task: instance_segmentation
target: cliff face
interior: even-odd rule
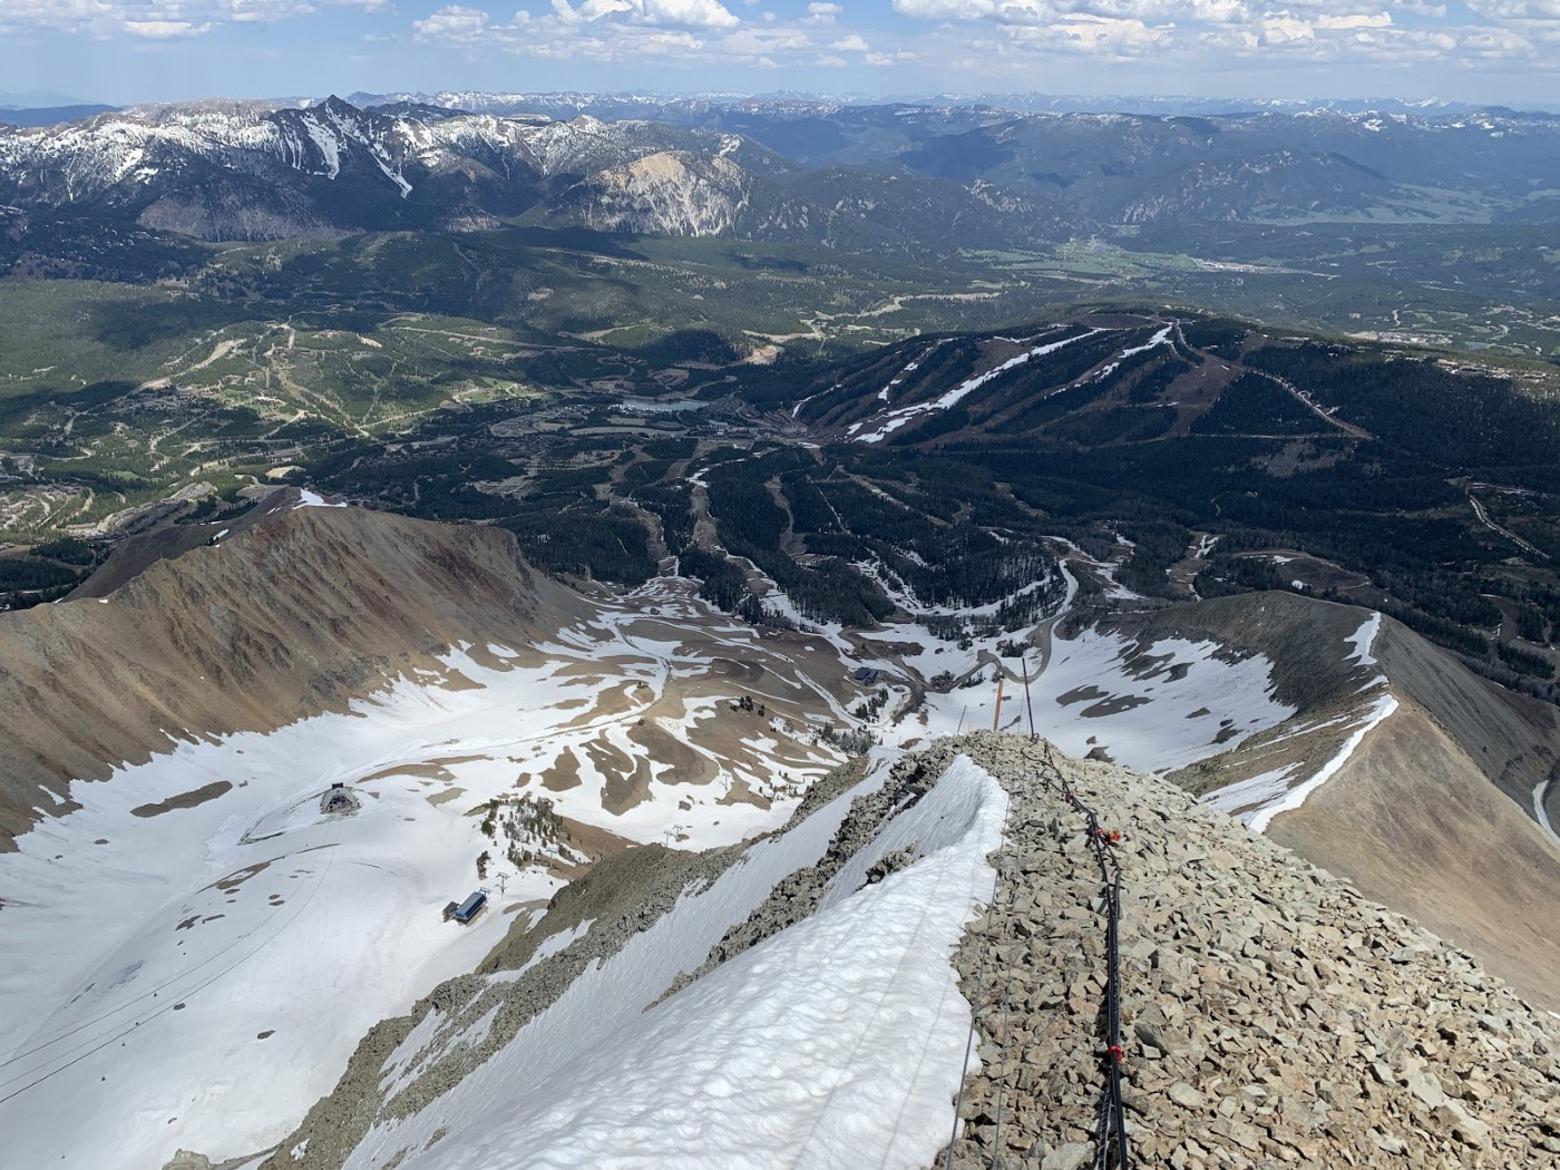
[[[587,226],[601,230],[670,235],[705,236],[729,232],[746,206],[748,178],[739,166],[722,156],[704,158],[688,152],[669,151],[650,154],[626,164],[599,172],[565,195],[565,205],[576,209]]]
[[[410,670],[437,668],[433,652],[460,642],[526,644],[542,623],[573,604],[565,589],[528,570],[511,536],[499,530],[431,524],[357,509],[289,506],[257,522],[242,537],[154,564],[103,599],[91,598],[0,616],[0,710],[7,712],[7,733],[0,741],[0,851],[43,813],[66,813],[69,780],[105,778],[117,763],[141,761],[181,740],[248,730],[267,731],[345,703]]]

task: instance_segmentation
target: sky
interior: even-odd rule
[[[63,96],[109,103],[213,97],[323,96],[328,93],[464,90],[532,92],[549,90],[766,93],[783,90],[862,96],[1014,93],[1272,98],[1387,97],[1551,106],[1560,92],[1560,0],[1395,0],[672,0],[91,0],[0,0],[0,104],[49,104]]]

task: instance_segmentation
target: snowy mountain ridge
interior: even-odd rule
[[[942,180],[837,169],[814,175],[732,130],[673,126],[636,119],[603,120],[584,113],[562,120],[525,114],[465,113],[412,104],[363,109],[333,97],[315,105],[271,108],[255,103],[204,103],[138,108],[60,126],[30,129],[0,128],[0,199],[34,209],[135,218],[141,225],[211,239],[261,239],[357,230],[439,230],[527,215],[534,221],[612,231],[685,236],[726,235],[902,248],[928,240],[926,224],[939,221],[962,226],[971,239],[1019,239],[1038,230],[1041,219],[1031,199],[997,197]]]
[[[0,127],[0,199],[18,206],[135,219],[143,226],[214,239],[251,239],[363,230],[436,230],[517,220],[659,234],[729,236],[870,250],[985,248],[1072,237],[1115,224],[1378,218],[1456,222],[1546,222],[1554,207],[1541,194],[1560,183],[1557,118],[1498,110],[1426,113],[1325,108],[1176,117],[1104,112],[1017,112],[981,106],[858,106],[787,99],[585,100],[583,95],[480,95],[451,93],[359,106],[336,97],[309,103],[208,102],[136,107],[50,127]]]
[[[367,163],[404,196],[413,190],[406,173],[412,164],[426,173],[478,160],[538,177],[594,169],[653,148],[640,140],[656,133],[644,124],[603,122],[585,115],[566,123],[468,114],[436,119],[381,115],[333,99],[304,109],[271,109],[254,103],[136,108],[64,127],[0,131],[0,173],[41,199],[72,203],[102,196],[118,185],[147,187],[167,168],[187,170],[195,159],[234,171],[252,170],[269,162],[309,175],[335,180],[355,161]]]

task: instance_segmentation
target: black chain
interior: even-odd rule
[[[1104,1056],[1106,1080],[1101,1093],[1095,1129],[1095,1170],[1127,1170],[1130,1166],[1130,1146],[1126,1125],[1122,1088],[1123,1046],[1121,1036],[1121,988],[1119,942],[1121,894],[1121,869],[1114,847],[1120,836],[1103,830],[1093,809],[1078,797],[1055,764],[1050,745],[1046,744],[1045,772],[1041,782],[1048,788],[1055,784],[1072,807],[1087,820],[1087,837],[1101,871],[1106,917],[1107,976],[1105,1014],[1106,1048]]]

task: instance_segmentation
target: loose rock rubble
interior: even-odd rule
[[[1127,1117],[1138,1165],[1189,1170],[1220,1167],[1560,1167],[1560,1022],[1531,1008],[1466,954],[1161,781],[1102,764],[1055,757],[1061,772],[1106,827],[1119,828],[1124,881],[1121,933]],[[1104,1075],[1103,1009],[1105,964],[1100,871],[1083,838],[1083,819],[1040,781],[1049,749],[1021,739],[984,734],[939,743],[919,758],[921,769],[935,775],[959,752],[968,753],[1008,788],[1012,798],[996,903],[972,925],[956,958],[965,994],[975,1006],[982,1070],[966,1084],[952,1166],[1074,1170],[1094,1162],[1093,1132]]]

